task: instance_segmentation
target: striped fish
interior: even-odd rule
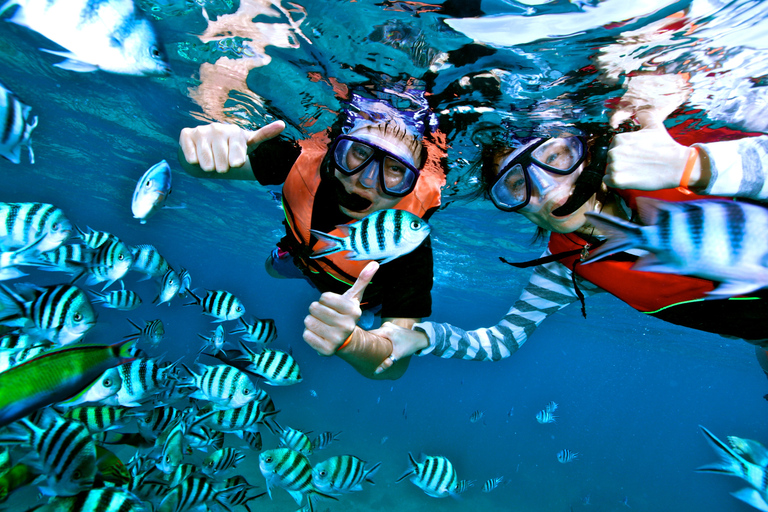
[[[261,451],[263,446],[262,437],[260,432],[243,431],[243,438],[246,442],[248,446],[252,449],[256,451]]]
[[[248,483],[246,479],[243,476],[237,475],[226,480],[221,488],[228,489],[236,487],[240,487],[240,490],[228,493],[225,499],[228,505],[232,508],[239,506],[245,506],[248,511],[251,512],[248,502],[254,499],[265,495],[267,493],[261,493],[254,495],[247,495],[250,491],[259,488]]]
[[[91,285],[106,281],[105,288],[125,276],[133,263],[133,257],[129,247],[123,242],[117,239],[113,239],[105,242],[97,249],[88,268],[88,277],[87,284]]]
[[[170,265],[153,245],[142,244],[134,246],[131,250],[133,258],[133,264],[130,270],[146,274],[149,279],[149,277],[160,278],[170,269]]]
[[[76,236],[82,240],[86,246],[92,249],[98,249],[100,246],[109,241],[118,241],[119,239],[114,235],[108,232],[94,230],[87,226],[87,231],[83,231],[77,226],[75,226]]]
[[[28,275],[18,269],[19,266],[24,266],[37,265],[38,261],[36,257],[37,245],[42,239],[42,237],[21,248],[11,251],[0,251],[0,280],[16,279]]]
[[[31,107],[26,105],[12,92],[0,84],[0,125],[3,129],[0,133],[0,155],[15,164],[20,163],[20,149],[25,146],[28,148],[30,163],[35,164],[34,155],[30,140],[33,129],[37,126],[38,120],[36,116],[32,117],[30,113]]]
[[[237,464],[241,462],[245,459],[245,455],[240,451],[230,447],[217,450],[204,459],[202,467],[202,472],[209,476],[214,477],[231,469],[237,467]]]
[[[189,397],[207,400],[213,402],[214,409],[236,408],[241,407],[258,397],[258,390],[245,373],[229,365],[206,366],[200,365],[203,369],[203,373],[198,375],[186,366],[182,364],[191,376],[191,380],[184,384],[198,388]]]
[[[123,289],[104,293],[91,290],[90,293],[94,297],[93,302],[98,304],[102,304],[108,308],[112,308],[123,311],[130,311],[139,307],[142,303],[140,296],[135,292]]]
[[[185,440],[186,426],[185,422],[181,418],[167,427],[155,441],[155,449],[160,448],[160,457],[156,465],[157,469],[167,475],[172,474],[179,466],[183,462]]]
[[[84,244],[65,244],[37,256],[36,263],[41,270],[58,271],[74,274],[81,273],[90,266],[92,261],[94,252],[91,248]]]
[[[235,434],[242,438],[246,432],[257,432],[258,425],[264,423],[267,418],[275,415],[278,411],[265,411],[260,408],[262,396],[266,397],[266,393],[259,389],[257,392],[257,397],[241,407],[224,409],[215,411],[214,414],[204,415],[204,423],[217,431]]]
[[[266,481],[268,496],[272,497],[271,491],[273,487],[280,487],[284,489],[293,497],[297,504],[301,504],[306,495],[312,510],[311,499],[314,494],[331,499],[336,500],[336,498],[316,489],[313,483],[311,464],[305,455],[289,448],[278,448],[262,452],[259,456],[259,467]]]
[[[64,417],[81,422],[92,433],[102,432],[116,429],[124,427],[133,417],[135,414],[130,408],[93,405],[91,406],[80,406],[71,409],[64,414]]]
[[[138,425],[139,431],[144,438],[148,440],[153,440],[162,432],[181,418],[181,412],[175,408],[169,407],[157,407],[141,416],[138,420]]]
[[[116,395],[122,386],[122,380],[119,370],[115,367],[106,371],[88,388],[73,398],[64,402],[59,403],[59,407],[73,407],[87,403],[97,403],[103,401],[112,396]]]
[[[235,296],[229,292],[221,290],[212,291],[207,289],[205,297],[201,298],[192,291],[188,290],[195,302],[185,305],[190,305],[197,304],[202,306],[204,315],[207,314],[216,318],[215,322],[221,322],[227,320],[234,320],[240,317],[245,313],[245,309],[241,301]]]
[[[590,263],[627,249],[640,248],[652,253],[640,257],[633,266],[633,270],[691,275],[722,283],[708,294],[714,297],[727,297],[749,293],[768,286],[768,224],[768,209],[754,204],[714,199],[671,203],[644,197],[637,200],[642,226],[603,214],[588,214],[591,221],[608,237],[608,241],[591,254],[585,263]]]
[[[556,417],[549,410],[545,409],[540,411],[536,414],[536,420],[541,424],[553,423],[556,422]]]
[[[458,482],[456,490],[456,494],[462,494],[468,490],[469,488],[474,486],[475,482],[475,480],[467,480],[463,479]]]
[[[386,209],[377,211],[356,222],[336,226],[345,236],[339,237],[314,230],[310,230],[318,240],[325,243],[326,247],[314,252],[309,258],[318,258],[343,251],[350,251],[346,259],[355,260],[379,260],[383,264],[409,253],[418,247],[429,235],[431,228],[422,218],[404,210]]]
[[[753,440],[740,438],[735,436],[727,436],[728,443],[732,448],[734,452],[741,456],[750,463],[765,467],[768,466],[768,450],[760,443]]]
[[[137,359],[131,362],[116,367],[122,380],[122,385],[116,394],[101,402],[106,405],[129,407],[138,407],[158,393],[170,385],[170,375],[174,370],[176,364],[164,367],[155,359]]]
[[[491,492],[499,486],[503,481],[503,476],[495,478],[491,478],[486,481],[483,487],[482,492],[487,493]]]
[[[223,346],[225,342],[223,325],[220,324],[209,338],[199,334],[197,335],[207,343],[201,348],[201,352],[205,350],[210,346],[213,350],[213,356],[220,352],[222,352]]]
[[[160,290],[157,297],[153,302],[159,305],[167,302],[170,307],[170,300],[176,296],[180,286],[179,278],[175,271],[170,267],[163,276],[161,282]]]
[[[338,439],[338,436],[342,433],[340,432],[335,433],[328,431],[321,434],[316,438],[312,441],[312,450],[318,450],[327,448],[330,444],[332,442]]]
[[[50,345],[50,341],[42,340],[38,337],[18,332],[14,332],[0,336],[0,350],[19,350],[40,345]]]
[[[26,441],[37,456],[36,464],[46,478],[46,484],[39,488],[43,494],[55,496],[72,496],[92,487],[96,469],[96,451],[94,442],[85,426],[76,421],[61,418],[54,414],[44,416],[45,427],[40,427],[25,418],[14,424],[26,432]]]
[[[325,493],[333,495],[363,490],[362,485],[364,481],[374,484],[371,478],[380,468],[380,462],[366,469],[366,462],[352,455],[345,455],[332,457],[315,465],[312,474],[315,487]]]
[[[157,345],[161,342],[165,335],[164,325],[161,319],[158,319],[146,322],[144,328],[140,327],[128,318],[129,323],[134,326],[138,330],[133,334],[125,337],[124,339],[137,339],[149,343],[153,345]]]
[[[168,480],[168,487],[173,488],[182,483],[191,476],[198,471],[196,465],[189,463],[181,463],[173,472],[170,476]]]
[[[745,488],[731,494],[732,495],[759,510],[768,510],[768,468],[754,464],[732,449],[728,444],[724,443],[703,426],[698,425],[707,441],[720,458],[720,462],[709,464],[699,467],[696,471],[736,476],[746,481],[753,488]]]
[[[38,345],[35,346],[13,351],[4,351],[0,352],[3,359],[7,359],[9,364],[8,368],[19,365],[44,353],[50,351],[53,347],[50,345]]]
[[[439,498],[456,495],[458,483],[457,475],[453,466],[447,458],[440,456],[423,456],[423,462],[417,462],[409,452],[411,468],[395,481],[399,482],[408,477],[416,486],[420,488],[429,496]]]
[[[577,459],[579,454],[571,451],[567,449],[563,449],[557,453],[557,458],[558,462],[565,464]]]
[[[0,310],[6,315],[0,318],[0,323],[20,325],[24,326],[26,331],[43,337],[59,345],[71,344],[83,337],[96,323],[96,315],[90,302],[84,291],[74,285],[55,285],[31,291],[32,299],[27,300],[0,283]]]
[[[241,334],[242,340],[254,343],[269,344],[277,338],[277,330],[274,320],[270,319],[262,320],[254,318],[252,323],[246,322],[241,316],[239,319],[243,327],[239,327],[231,331],[230,334]]]
[[[288,427],[283,427],[275,422],[276,427],[280,433],[279,438],[279,446],[289,448],[308,456],[312,453],[312,444],[307,435],[299,430]]]
[[[203,477],[192,476],[180,484],[167,492],[157,508],[158,512],[180,512],[199,509],[215,501],[226,508],[225,496],[231,492],[235,492],[242,488],[237,486],[226,489],[217,490],[213,487],[208,479]]]
[[[243,360],[248,360],[252,362],[247,368],[247,370],[257,374],[264,378],[266,383],[275,386],[283,386],[296,384],[302,381],[300,369],[293,357],[286,353],[279,351],[264,348],[259,354],[254,352],[244,344],[240,342],[244,355]]]
[[[207,452],[209,447],[215,451],[223,448],[224,436],[223,432],[217,431],[206,425],[194,425],[189,427],[186,437],[188,445],[187,453],[191,454],[193,449]]]
[[[484,411],[476,410],[470,416],[470,422],[472,423],[476,423],[480,421],[484,416]]]
[[[0,203],[0,250],[9,251],[27,246],[38,240],[36,250],[42,253],[56,248],[69,238],[72,232],[72,225],[60,209],[50,204],[42,203]]]
[[[141,501],[137,496],[126,490],[115,487],[105,487],[107,488],[91,489],[70,497],[55,497],[47,504],[34,509],[37,512],[151,512],[151,506]]]

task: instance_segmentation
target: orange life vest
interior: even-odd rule
[[[637,310],[646,313],[652,313],[672,305],[687,301],[701,299],[716,286],[715,282],[695,277],[673,274],[630,270],[637,258],[622,253],[587,265],[574,264],[580,259],[580,254],[574,254],[559,261],[571,269],[579,276],[609,292]],[[687,201],[705,198],[694,194],[687,194],[677,189],[653,191],[615,190],[627,203],[631,209],[636,210],[636,198],[640,196],[653,197],[667,201]],[[552,233],[548,245],[550,252],[554,254],[581,249],[587,245],[586,241],[575,233]]]
[[[327,146],[316,144],[303,144],[301,154],[294,164],[287,177],[282,190],[287,225],[294,235],[304,246],[309,247],[311,222],[316,193],[321,181],[320,168],[327,151]],[[442,183],[439,176],[422,172],[413,191],[401,199],[394,208],[408,211],[422,218],[430,210],[440,205],[440,190]],[[346,258],[347,252],[338,252],[318,259],[311,259],[302,255],[297,255],[308,269],[315,273],[324,272],[346,283],[351,285],[369,261],[350,260]],[[334,229],[328,234],[341,237],[346,236],[338,229]],[[310,248],[312,253],[325,244],[317,242]],[[353,219],[350,224],[357,221]]]

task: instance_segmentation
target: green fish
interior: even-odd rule
[[[71,398],[84,391],[108,369],[133,360],[129,355],[129,341],[125,340],[111,345],[74,345],[47,352],[16,366],[0,374],[0,389],[4,389],[0,396],[0,427],[18,420],[39,409]]]
[[[28,485],[32,482],[39,476],[39,472],[27,465],[19,463],[14,466],[0,478],[0,503],[4,502],[13,491],[21,487]]]

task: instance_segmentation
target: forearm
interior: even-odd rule
[[[356,327],[348,344],[335,353],[336,355],[348,363],[363,376],[377,380],[396,380],[404,374],[410,361],[410,357],[399,360],[387,370],[379,374],[374,373],[376,369],[392,352],[392,343],[387,339],[364,330],[360,327]]]
[[[768,200],[768,136],[762,136],[729,141],[694,145],[699,151],[705,178],[696,184],[701,188],[696,191],[705,195],[713,195],[731,197],[741,197],[759,200]]]

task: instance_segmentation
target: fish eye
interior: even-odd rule
[[[103,384],[104,386],[109,387],[112,385],[112,380],[108,378],[106,378],[105,380],[104,378]]]
[[[148,188],[149,187],[152,185],[152,181],[153,180],[149,179],[144,183],[144,186]]]
[[[167,455],[165,459],[166,462],[170,462],[171,460],[170,455]]]
[[[73,320],[77,322],[81,321],[83,319],[83,315],[80,313],[75,313],[73,316]]]
[[[58,222],[52,225],[52,229],[54,230],[58,230],[60,226]]]
[[[319,470],[319,475],[323,477],[327,475],[327,471],[323,470],[321,470],[320,472]]]
[[[411,222],[411,228],[414,229],[418,229],[421,227],[421,223],[418,221],[415,220]]]
[[[161,52],[160,52],[158,47],[154,46],[152,46],[150,50],[152,56],[158,58],[161,56]]]
[[[82,474],[80,470],[78,469],[73,472],[73,479],[75,479],[76,480],[81,478],[82,476]]]
[[[268,456],[264,458],[265,462],[270,463],[272,462],[273,458],[270,456]]]
[[[237,312],[239,312],[243,310],[243,308],[239,306],[237,306],[236,309]]]
[[[244,391],[243,389],[243,393],[244,395],[248,395],[250,394],[250,390],[246,389]]]

